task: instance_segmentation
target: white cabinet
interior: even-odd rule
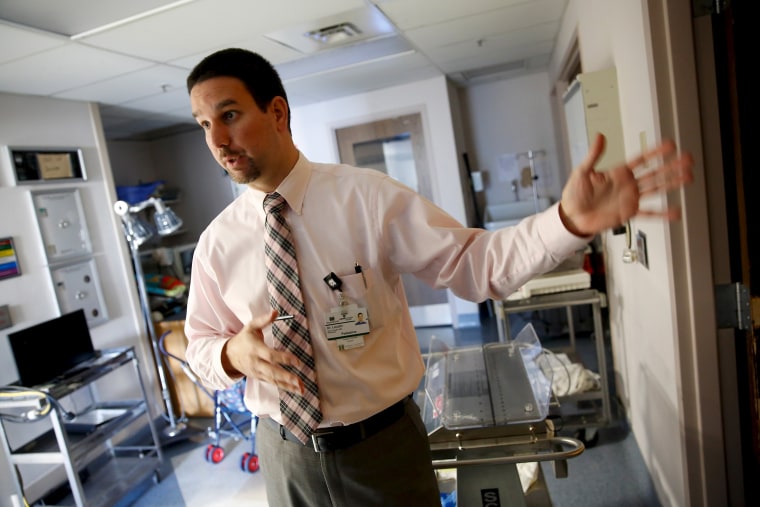
[[[618,88],[615,67],[599,71],[579,74],[576,79],[568,88],[563,98],[572,166],[577,167],[585,158],[590,144],[598,132],[606,136],[606,148],[596,167],[598,171],[612,168],[613,164],[625,161],[625,154]]]
[[[63,315],[79,309],[83,309],[87,318],[89,326],[104,322],[109,318],[103,302],[104,300],[94,259],[90,259],[73,264],[50,269],[60,310]]]
[[[4,387],[0,403],[0,410],[4,415],[0,420],[0,442],[17,473],[13,479],[15,504],[24,505],[22,498],[31,503],[43,499],[45,505],[75,505],[79,507],[110,507],[137,487],[158,479],[162,456],[157,432],[147,405],[145,388],[135,351],[131,348],[102,350],[99,357],[88,362],[82,370],[51,386],[46,392],[48,398],[41,398],[42,392],[24,388],[13,390]],[[142,394],[141,399],[100,399],[98,382],[123,382],[122,375],[131,377],[128,382],[138,381]],[[49,429],[28,442],[16,443],[13,437],[27,423],[15,422],[9,416],[34,420],[34,424],[47,424]],[[86,398],[92,401],[78,410],[75,419],[68,419],[62,401],[68,397]],[[35,485],[29,478],[39,476],[42,471],[46,477],[60,477],[60,481],[46,481],[44,486]]]
[[[39,227],[47,257],[49,263],[54,263],[88,255],[92,253],[92,247],[80,195],[77,189],[32,192],[32,198]]]
[[[92,244],[79,190],[76,188],[41,190],[31,192],[32,202],[61,314],[84,308],[88,323],[91,327],[106,322],[108,316],[97,273],[97,269],[92,250]]]

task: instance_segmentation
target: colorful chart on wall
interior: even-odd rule
[[[0,279],[4,279],[19,276],[21,272],[12,238],[7,237],[5,238],[0,238]]]

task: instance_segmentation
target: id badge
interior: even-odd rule
[[[337,341],[339,350],[347,350],[364,346],[364,335],[369,334],[370,330],[369,318],[366,308],[357,306],[356,304],[351,304],[331,308],[330,313],[326,316],[325,323],[326,335],[329,341]]]

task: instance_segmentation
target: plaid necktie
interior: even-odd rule
[[[316,380],[315,367],[305,309],[301,293],[297,262],[291,232],[282,214],[287,204],[282,196],[275,192],[265,196],[263,206],[266,213],[265,260],[270,304],[282,315],[292,315],[294,319],[273,322],[273,333],[281,348],[294,353],[302,363],[297,367],[293,367],[289,370],[298,375],[305,387],[303,396],[280,390],[280,409],[284,419],[284,426],[304,443],[308,441],[313,430],[317,428],[322,419],[322,414],[319,408],[319,392]]]

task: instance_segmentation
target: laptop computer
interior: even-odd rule
[[[75,311],[21,330],[7,334],[9,339],[19,377],[19,385],[27,387],[33,387],[60,381],[77,373],[77,368],[81,368],[89,361],[97,357],[98,353],[94,348],[84,310],[80,309]]]

